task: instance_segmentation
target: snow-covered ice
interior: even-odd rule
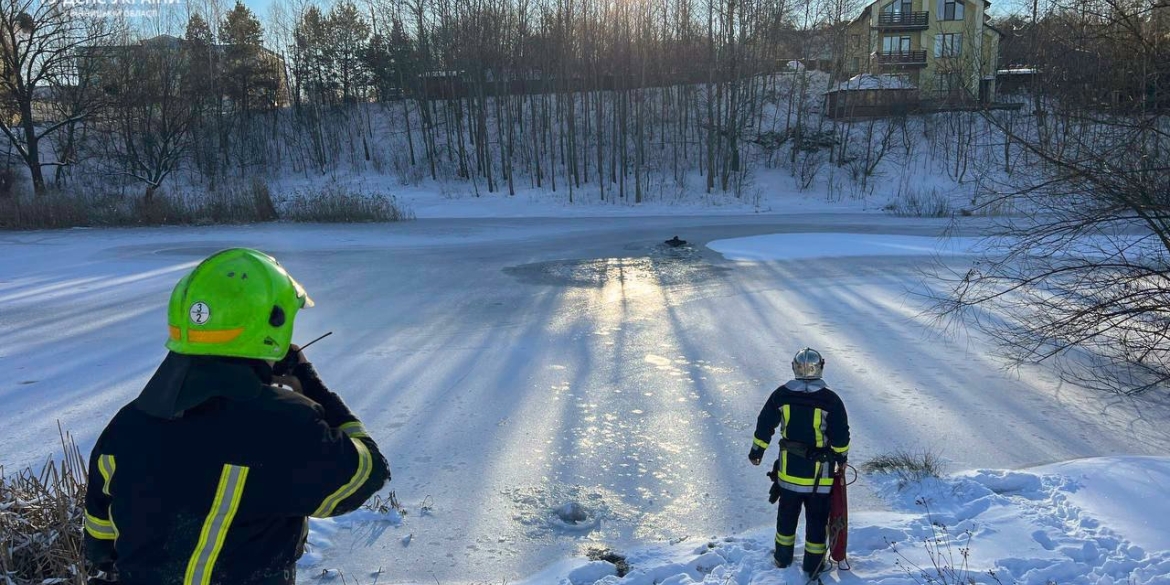
[[[627,555],[636,572],[652,571],[662,584],[696,581],[768,584],[790,579],[766,563],[775,509],[766,503],[767,479],[745,461],[755,417],[768,392],[786,379],[791,354],[808,344],[828,356],[826,377],[850,407],[855,462],[897,447],[938,447],[953,469],[1001,470],[949,476],[938,485],[970,495],[962,502],[941,498],[933,511],[959,527],[994,526],[1002,535],[978,527],[971,547],[978,568],[998,567],[1023,583],[1049,576],[1061,583],[1119,582],[1156,583],[1166,575],[1164,528],[1130,522],[1142,476],[1165,492],[1165,466],[1157,461],[1127,469],[1128,480],[1106,481],[1099,470],[1117,468],[1118,457],[1170,453],[1169,409],[1154,397],[1122,399],[1063,386],[1041,366],[1005,372],[982,337],[942,337],[923,312],[921,267],[938,260],[960,270],[971,262],[965,242],[936,242],[947,222],[845,213],[766,216],[441,219],[371,226],[257,226],[0,233],[0,429],[0,464],[12,468],[35,464],[55,450],[58,420],[87,451],[114,411],[136,395],[164,354],[165,304],[173,283],[205,255],[227,246],[250,245],[276,254],[318,302],[298,320],[297,340],[336,332],[307,352],[330,385],[358,412],[391,461],[395,494],[409,513],[398,522],[349,519],[313,525],[314,548],[303,575],[309,581],[325,569],[377,583],[552,583],[618,579],[586,554],[601,546]],[[921,535],[929,526],[920,510],[878,478],[864,477],[852,488],[855,572],[843,578],[901,584],[883,539]],[[1098,471],[1034,466],[1109,456]],[[566,524],[556,512],[575,502],[592,513],[584,523]],[[978,237],[981,221],[968,217],[956,232]],[[707,244],[726,252],[753,250],[752,261],[730,260]],[[668,251],[660,243],[677,234],[691,245]]]
[[[982,240],[973,237],[940,239],[936,237],[905,235],[880,235],[868,236],[857,234],[825,233],[799,233],[795,234],[773,234],[738,238],[709,242],[707,246],[730,260],[756,261],[869,256],[933,256],[942,254],[953,255],[970,254],[977,250]]]

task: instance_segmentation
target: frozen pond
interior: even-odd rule
[[[770,391],[788,378],[791,354],[809,344],[827,356],[826,379],[845,398],[853,424],[855,461],[900,446],[936,446],[958,469],[981,466],[1008,468],[1092,455],[1166,453],[1169,431],[1101,397],[1058,385],[1040,370],[1004,372],[979,338],[950,340],[937,334],[918,297],[925,246],[944,230],[945,222],[864,215],[768,217],[433,220],[386,226],[278,226],[46,232],[0,235],[0,426],[0,463],[10,468],[38,462],[54,450],[59,420],[87,450],[109,417],[137,393],[164,354],[166,297],[177,279],[206,254],[226,246],[249,245],[276,254],[318,302],[298,320],[298,340],[336,332],[307,352],[329,384],[349,402],[381,445],[393,465],[393,488],[409,513],[401,524],[371,530],[339,530],[330,536],[333,546],[307,575],[337,567],[369,583],[368,571],[384,567],[379,583],[496,582],[531,574],[550,562],[592,546],[708,538],[774,522],[761,470],[745,463],[757,412]],[[708,242],[779,233],[822,253],[785,260],[733,261],[706,247]],[[863,481],[851,494],[859,510],[880,506]],[[856,237],[887,247],[879,254],[855,255],[847,242]],[[666,248],[661,242],[676,234],[689,242],[686,248]],[[955,253],[944,260],[962,268],[971,258]],[[896,249],[913,236],[913,254]]]

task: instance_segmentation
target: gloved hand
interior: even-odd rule
[[[764,450],[758,447],[753,445],[753,446],[749,453],[748,458],[752,464],[757,466],[761,463],[764,452]]]
[[[285,356],[273,365],[273,376],[290,376],[294,375],[294,370],[298,364],[308,364],[309,362],[304,354],[296,344],[290,344],[289,350]]]

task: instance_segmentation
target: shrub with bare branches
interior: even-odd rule
[[[1033,83],[1034,110],[1025,120],[983,114],[1006,139],[1006,151],[1016,150],[1015,168],[1003,195],[984,200],[983,208],[1004,207],[1026,212],[1026,217],[1001,222],[987,242],[986,253],[972,268],[940,273],[949,290],[938,299],[937,313],[955,323],[973,324],[999,341],[1006,357],[1016,364],[1052,362],[1065,381],[1116,392],[1137,393],[1170,383],[1170,206],[1170,109],[1165,88],[1167,53],[1163,37],[1170,26],[1160,5],[1152,13],[1150,3],[1097,3],[1092,0],[1076,0],[1067,6],[1034,3],[1030,61],[1044,65],[1044,76]],[[1042,49],[1072,41],[1077,50],[1050,54]],[[1117,79],[1118,69],[1107,65],[1124,61],[1123,76]],[[1047,5],[1055,11],[1041,19],[1039,7]]]
[[[393,196],[380,193],[367,192],[336,184],[330,184],[317,191],[301,191],[294,194],[288,202],[282,217],[294,222],[336,222],[347,223],[403,221],[413,219],[414,214]]]
[[[39,473],[27,468],[9,477],[0,466],[0,549],[0,578],[10,585],[53,584],[84,585],[87,581],[84,557],[83,521],[86,478],[86,460],[70,436],[62,432],[61,441],[63,457],[50,459]]]
[[[997,340],[1007,356],[1017,363],[1052,362],[1066,381],[1117,392],[1137,393],[1170,382],[1170,226],[1170,151],[1158,144],[1170,137],[1170,117],[1107,117],[1084,113],[1064,116],[1055,149],[1033,139],[1028,153],[1039,173],[1017,173],[1015,191],[986,201],[984,207],[1008,203],[1028,212],[1026,217],[1002,221],[987,242],[985,257],[965,272],[941,272],[950,292],[938,299],[937,313],[976,326]]]

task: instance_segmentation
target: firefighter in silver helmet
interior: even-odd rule
[[[843,464],[849,450],[850,436],[847,413],[839,396],[828,387],[822,377],[825,361],[818,351],[807,347],[797,352],[792,362],[794,378],[772,392],[759,415],[749,459],[753,465],[759,466],[778,426],[780,430],[778,458],[770,475],[774,482],[772,493],[779,501],[774,559],[777,567],[786,568],[793,562],[797,524],[803,508],[806,527],[802,569],[815,579],[823,570],[827,547],[826,538],[834,465]]]

